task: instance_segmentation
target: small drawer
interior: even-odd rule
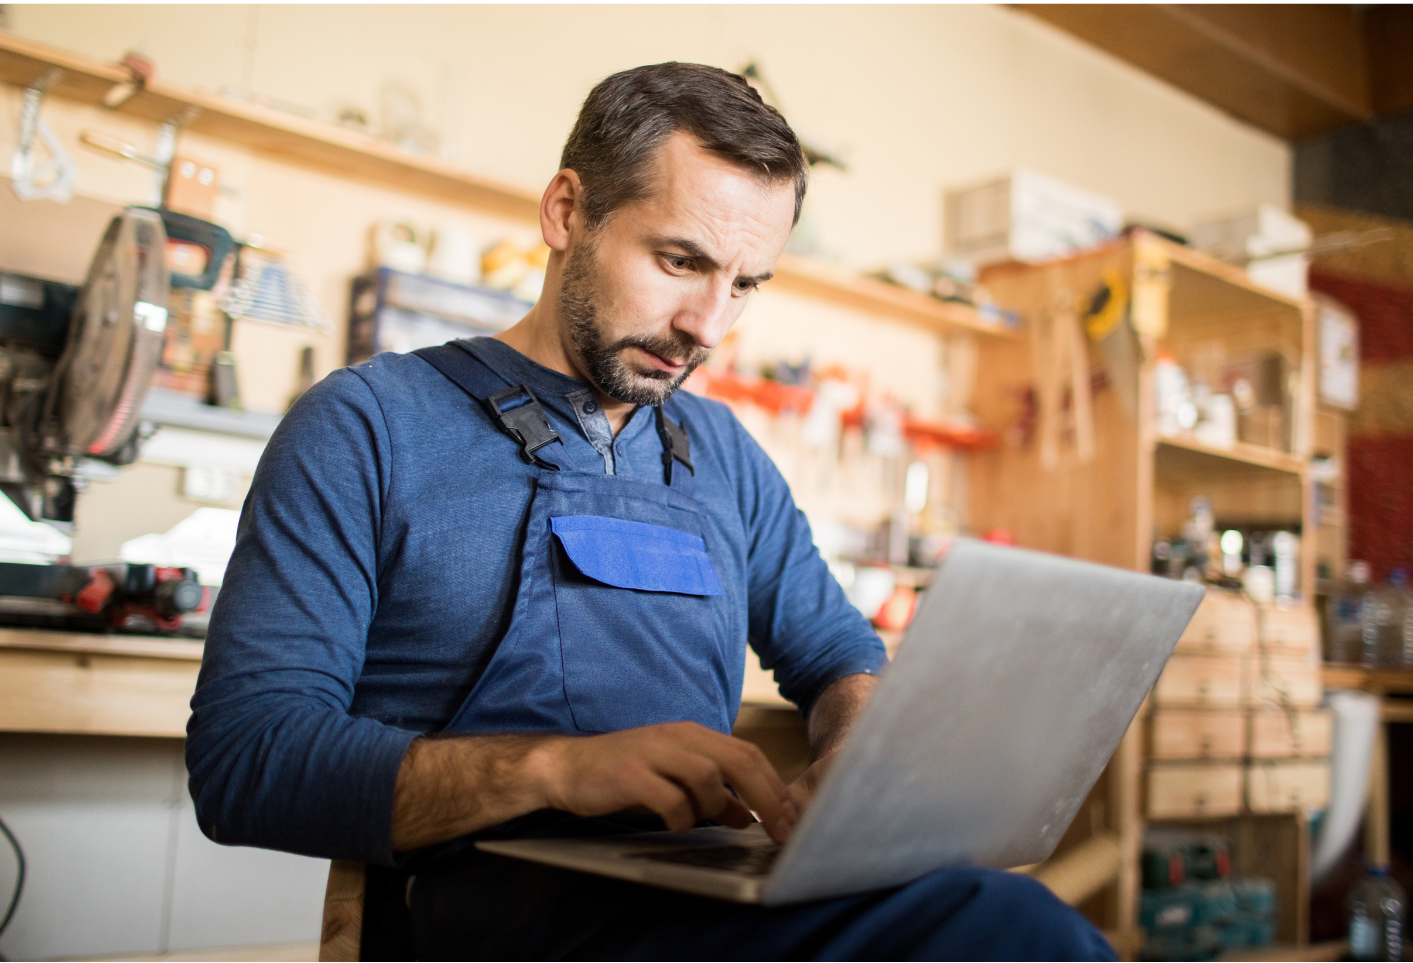
[[[1155,711],[1151,718],[1150,757],[1155,760],[1241,759],[1246,752],[1246,717],[1240,710],[1166,708]]]
[[[1248,810],[1258,814],[1279,813],[1323,809],[1329,802],[1329,769],[1327,760],[1318,761],[1268,762],[1251,763],[1246,772],[1246,799]]]
[[[1314,758],[1329,756],[1332,733],[1332,714],[1327,710],[1306,710],[1287,712],[1272,706],[1251,711],[1248,718],[1249,746],[1248,755],[1254,759],[1278,759],[1296,757]]]
[[[1243,767],[1239,764],[1203,764],[1193,765],[1156,763],[1150,766],[1147,776],[1147,812],[1150,819],[1175,819],[1235,815],[1241,810]]]
[[[1282,655],[1298,655],[1314,653],[1319,647],[1319,627],[1315,611],[1311,608],[1302,606],[1287,608],[1272,606],[1261,606],[1261,643],[1267,651]]]
[[[1219,589],[1209,588],[1204,599],[1181,636],[1175,651],[1182,653],[1216,652],[1243,653],[1255,649],[1258,637],[1255,607],[1239,594]]]
[[[1307,658],[1297,656],[1257,655],[1244,657],[1242,700],[1247,706],[1274,705],[1284,707],[1313,707],[1318,705],[1322,697],[1320,665]]]
[[[1204,706],[1237,707],[1241,701],[1242,679],[1242,661],[1236,657],[1191,655],[1175,655],[1168,662],[1154,689],[1153,698],[1157,706]]]

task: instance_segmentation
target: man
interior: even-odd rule
[[[723,406],[674,391],[733,325],[754,289],[769,279],[800,211],[807,169],[792,130],[741,78],[706,66],[664,64],[614,74],[591,91],[540,206],[541,231],[552,252],[543,296],[522,321],[501,335],[373,361],[332,375],[301,398],[270,442],[252,487],[213,623],[189,729],[188,761],[199,823],[212,840],[369,862],[364,958],[773,956],[1108,955],[1108,947],[1087,924],[1030,880],[987,871],[951,870],[887,893],[772,910],[731,905],[486,855],[472,848],[475,837],[685,829],[704,819],[744,827],[757,815],[773,838],[784,842],[887,660],[879,642],[828,573],[778,471]],[[755,747],[731,737],[748,640],[807,719],[815,764],[788,788]]]

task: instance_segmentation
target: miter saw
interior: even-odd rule
[[[62,315],[66,293],[61,285],[44,284],[42,299],[29,296],[36,315],[0,329],[0,416],[7,431],[0,438],[0,487],[30,518],[69,528],[73,522],[75,493],[94,470],[90,462],[125,465],[137,458],[139,413],[162,354],[169,293],[169,273],[166,264],[167,233],[159,211],[130,207],[111,220],[67,318]],[[12,289],[34,279],[6,278]]]
[[[144,437],[140,414],[163,353],[171,286],[211,288],[234,241],[217,225],[164,210],[130,206],[110,221],[81,287],[0,272],[0,488],[30,519],[72,530],[76,497],[90,477],[111,477],[116,468],[134,461]],[[0,563],[0,623],[120,629],[135,616],[157,629],[174,629],[184,613],[201,610],[206,598],[192,570],[133,565],[81,566]],[[206,268],[200,277],[170,273],[168,243],[204,246]]]

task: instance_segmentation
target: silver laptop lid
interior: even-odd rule
[[[1051,853],[1125,732],[1203,596],[1201,587],[1051,555],[959,539],[936,571],[898,653],[776,866],[764,894],[767,903],[791,902],[899,884],[946,865],[968,863],[1002,868],[1041,861]]]

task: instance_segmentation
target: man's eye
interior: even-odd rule
[[[684,271],[690,269],[693,263],[691,258],[683,256],[679,256],[667,255],[666,259],[669,265],[675,270]]]
[[[738,280],[735,286],[737,291],[743,294],[748,293],[756,289],[758,285],[754,281],[744,280]]]

